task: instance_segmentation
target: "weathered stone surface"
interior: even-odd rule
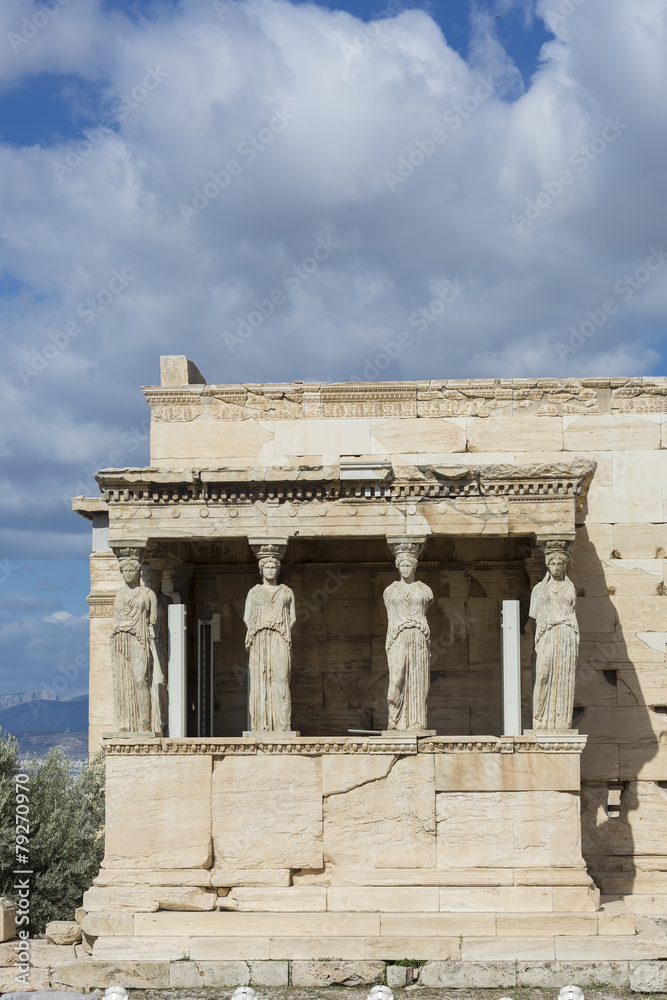
[[[91,988],[107,988],[114,985],[138,989],[161,989],[169,986],[169,962],[151,962],[97,961],[92,958],[63,964],[55,968],[52,975],[54,985]]]
[[[250,983],[254,986],[287,986],[289,983],[289,963],[286,961],[250,961]]]
[[[386,972],[386,985],[392,989],[403,988],[407,985],[407,976],[408,970],[406,966],[391,965],[387,965]]]
[[[550,756],[534,754],[444,754],[435,757],[435,787],[437,792],[452,791],[480,792],[501,791],[540,791],[544,790],[567,791],[578,791],[580,783],[579,768],[580,754],[562,754]]]
[[[615,961],[569,963],[557,962],[518,962],[517,967],[517,986],[527,986],[545,988],[559,988],[564,983],[576,983],[579,987],[591,986],[599,983],[618,987],[627,986],[629,982],[628,962]]]
[[[81,927],[77,921],[52,921],[46,924],[45,934],[47,942],[54,945],[73,945],[79,943],[82,938],[82,932]]]
[[[211,862],[211,758],[207,756],[189,756],[162,758],[123,755],[107,757],[105,866],[119,868],[206,868]]]
[[[511,867],[552,865],[575,867],[582,864],[578,796],[571,792],[544,791],[478,793],[470,792],[437,793],[436,797],[438,865],[444,867],[464,866],[473,867],[484,857],[485,864]]]
[[[302,987],[320,987],[336,985],[349,986],[356,986],[376,983],[382,981],[385,966],[383,962],[359,961],[322,961],[318,962],[294,961],[292,965],[292,985]]]
[[[29,992],[44,990],[49,990],[50,986],[50,978],[48,969],[31,968],[28,974],[28,983],[21,981],[17,981],[16,976],[20,974],[16,967],[12,966],[7,968],[0,968],[0,993],[7,995],[15,992],[22,994]],[[51,992],[47,995],[51,996]]]
[[[5,898],[0,898],[0,942],[2,942],[14,939],[16,935],[15,924],[15,915],[16,913],[14,904],[9,900]]]
[[[32,1000],[89,1000],[89,994],[69,991],[54,990],[50,988],[46,989],[36,989],[31,994]],[[11,992],[7,992],[2,995],[9,1000],[14,1000],[15,996],[24,996],[21,994],[15,994]]]
[[[392,757],[371,758],[340,756],[325,757],[322,761],[324,800],[324,851],[326,863],[341,867],[394,868],[401,866],[435,868],[435,814],[434,769],[433,758],[420,755],[396,759]]]
[[[223,868],[319,868],[322,864],[322,798],[321,781],[315,763],[307,758],[261,757],[228,757],[216,762],[213,775],[213,831],[217,865]]]
[[[38,968],[44,968],[56,966],[71,959],[75,958],[74,946],[70,945],[60,946],[52,944],[42,939],[32,939],[30,942],[30,964]]]
[[[158,910],[199,911],[208,911],[214,909],[218,898],[216,891],[187,887],[150,887],[146,886],[136,887],[102,887],[94,886],[84,893],[84,905],[88,911],[112,911],[125,909],[140,912],[153,912]]]
[[[148,961],[178,961],[189,957],[190,941],[188,937],[131,937],[111,936],[98,938],[93,947],[93,959],[100,961],[114,961],[112,960],[143,962]]]
[[[660,993],[667,993],[667,961],[643,962],[629,962],[629,971],[630,987],[633,992]]]
[[[485,988],[512,987],[516,985],[515,962],[491,961],[486,962],[478,961],[462,962],[457,960],[448,962],[427,962],[419,972],[419,985],[423,987],[438,987],[462,989],[471,988]]]
[[[103,935],[111,935],[132,936],[134,929],[134,912],[119,912],[109,913],[92,911],[85,915],[82,926],[83,934],[93,938]]]
[[[316,912],[336,908],[327,905],[327,889],[323,886],[291,886],[286,888],[276,887],[259,888],[249,887],[234,888],[230,894],[224,899],[238,902],[238,911],[309,912]]]

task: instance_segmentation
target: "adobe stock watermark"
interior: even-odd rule
[[[644,263],[630,274],[625,274],[613,284],[613,290],[619,299],[610,297],[604,300],[598,308],[586,310],[586,318],[578,326],[572,325],[568,328],[570,333],[567,343],[561,342],[556,343],[555,349],[560,361],[565,361],[568,356],[575,353],[579,349],[604,326],[609,318],[618,312],[620,304],[626,304],[644,286],[649,282],[653,275],[667,263],[667,254],[663,245],[657,249],[649,246],[649,255]]]
[[[519,235],[532,228],[534,222],[556,201],[561,197],[565,190],[575,183],[578,175],[565,169],[560,171],[557,177],[550,180],[543,180],[537,193],[533,199],[526,199],[523,215],[518,213],[511,213],[510,220],[514,226],[515,232]],[[579,174],[585,172],[630,126],[617,118],[607,118],[599,136],[597,136],[586,145],[582,145],[573,151],[569,158],[570,164],[578,169]]]
[[[375,381],[392,363],[398,359],[405,349],[413,345],[413,335],[404,329],[398,333],[394,340],[379,343],[381,350],[372,358],[364,358],[363,377],[352,373],[348,378],[354,382]],[[408,324],[418,333],[422,333],[468,288],[456,277],[453,281],[446,279],[443,284],[439,295],[425,305],[412,312],[408,318]]]
[[[34,872],[29,868],[30,860],[30,804],[29,775],[20,770],[14,777],[15,791],[15,868],[12,873],[16,876],[13,888],[16,894],[16,936],[19,942],[13,946],[16,951],[17,973],[14,980],[29,988],[29,979],[31,966],[30,957],[30,902],[31,890],[30,877]]]
[[[395,171],[385,171],[384,176],[390,191],[394,192],[398,186],[402,184],[435,152],[437,148],[448,140],[450,134],[456,132],[493,93],[493,83],[479,76],[480,81],[473,93],[465,97],[462,102],[454,104],[444,113],[443,118],[450,131],[436,126],[425,139],[415,139],[413,148],[406,154],[400,154]]]
[[[169,75],[157,65],[154,67],[146,66],[146,74],[140,83],[132,87],[129,92],[121,94],[116,105],[109,112],[95,127],[82,129],[84,138],[67,145],[63,160],[51,160],[51,167],[60,183],[65,176],[69,175],[109,137],[117,134],[111,126],[126,119],[147,98],[149,93],[155,90]]]
[[[24,386],[27,386],[30,380],[40,374],[71,342],[82,333],[82,327],[74,320],[69,320],[61,330],[48,334],[49,342],[39,348],[31,347],[29,364],[17,365],[17,371]],[[135,280],[135,275],[129,274],[123,266],[121,270],[113,269],[109,281],[93,295],[88,297],[77,305],[75,313],[86,324],[90,324],[114,302],[126,289],[129,283]]]
[[[223,21],[228,13],[237,9],[242,5],[242,0],[212,0],[212,5],[219,19]]]
[[[561,0],[557,10],[548,9],[544,14],[544,19],[547,26],[551,31],[559,24],[564,22],[579,8],[587,1],[585,0]]]
[[[372,10],[370,13],[373,20],[363,24],[361,29],[355,33],[351,42],[344,41],[340,43],[340,48],[348,64],[354,56],[358,56],[370,43],[378,38],[386,29],[385,21],[395,16],[408,8],[398,0],[389,0],[384,9],[378,12]]]
[[[41,0],[37,5],[37,9],[29,19],[26,15],[22,19],[20,33],[9,32],[7,36],[10,45],[15,53],[35,38],[43,28],[47,26],[50,22],[59,12],[62,7],[69,4],[71,0]]]
[[[285,304],[288,300],[288,294],[278,285],[269,292],[266,298],[253,300],[253,309],[245,316],[237,316],[237,320],[235,333],[223,332],[223,339],[230,353],[250,338],[274,314],[277,307]],[[326,237],[319,237],[311,255],[307,256],[298,264],[294,265],[282,273],[281,282],[292,292],[297,291],[332,255],[342,245],[330,235]]]
[[[185,224],[189,225],[192,217],[197,217],[221,192],[229,187],[233,178],[243,173],[244,165],[235,159],[230,159],[223,169],[208,172],[209,180],[205,181],[201,187],[194,187],[192,204],[180,203],[178,207]],[[267,125],[259,130],[256,135],[248,135],[238,146],[236,152],[245,160],[245,164],[251,164],[296,117],[285,108],[274,110],[273,115]]]

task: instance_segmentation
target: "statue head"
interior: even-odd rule
[[[548,540],[544,546],[544,552],[545,562],[550,575],[554,579],[560,581],[566,577],[568,568],[571,543],[564,540]]]
[[[120,572],[126,584],[133,587],[138,585],[141,578],[142,556],[142,550],[134,548],[122,548],[117,551]]]
[[[412,553],[404,551],[397,554],[395,561],[395,565],[402,579],[411,578],[415,575],[418,564],[418,559]]]
[[[281,564],[279,559],[271,554],[259,559],[259,569],[263,579],[270,583],[275,583],[279,576]]]

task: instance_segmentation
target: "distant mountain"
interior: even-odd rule
[[[88,729],[88,695],[84,695],[65,701],[59,701],[52,699],[29,700],[0,710],[0,728],[13,734],[22,733],[61,733],[68,730],[73,733],[85,733]]]
[[[52,691],[43,690],[37,691],[0,695],[0,711],[23,703],[47,700],[58,701],[57,695]]]

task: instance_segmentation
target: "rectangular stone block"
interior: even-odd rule
[[[513,874],[511,870],[498,868],[452,869],[369,869],[361,868],[355,869],[331,868],[319,873],[294,873],[294,884],[323,884],[335,886],[457,886],[496,886],[513,884]]]
[[[122,986],[127,989],[161,989],[169,987],[169,962],[149,962],[84,960],[66,963],[53,970],[52,981],[55,988],[61,985],[75,988],[107,988],[111,986]]]
[[[0,993],[4,994],[9,993],[30,992],[50,989],[50,978],[49,969],[40,969],[32,968],[30,972],[28,984],[16,980],[17,970],[13,965],[7,968],[0,968]]]
[[[286,961],[252,961],[250,964],[250,981],[253,986],[276,986],[283,987],[289,985],[289,963]]]
[[[106,961],[118,960],[125,961],[177,961],[189,958],[189,939],[185,937],[131,937],[111,936],[98,938],[93,945],[93,960]]]
[[[535,885],[540,886],[567,887],[580,886],[591,887],[591,879],[583,862],[578,867],[566,868],[518,868],[514,870],[514,884],[518,886],[526,886]],[[557,894],[554,890],[554,899]]]
[[[222,868],[254,869],[317,868],[323,865],[322,844],[322,786],[316,762],[308,758],[262,755],[246,757],[227,757],[215,763],[213,775],[213,832],[217,864]]]
[[[436,792],[452,791],[461,792],[515,791],[544,790],[578,791],[580,782],[579,774],[580,754],[515,753],[509,754],[460,754],[435,755],[435,784]]]
[[[664,550],[665,545],[664,526],[660,523],[643,523],[639,524],[615,523],[613,527],[613,549],[619,552],[622,558],[628,558],[649,559],[658,558],[656,554],[660,548]]]
[[[191,887],[165,887],[135,886],[123,887],[119,886],[103,887],[93,886],[83,894],[83,903],[87,911],[110,912],[124,909],[140,912],[154,912],[159,909],[166,910],[205,911],[214,909],[217,901],[217,892]]]
[[[633,992],[648,993],[662,993],[667,992],[667,967],[664,962],[639,961],[641,962],[629,962],[630,978],[630,987]]]
[[[514,961],[518,960],[551,961],[555,958],[554,937],[527,937],[521,938],[503,937],[464,937],[462,943],[462,958],[464,962],[487,961]]]
[[[112,755],[107,757],[106,794],[105,866],[136,869],[157,868],[162,869],[207,868],[211,861],[211,757],[204,755],[180,756]]]
[[[587,520],[592,524],[616,524],[620,522],[627,524],[642,524],[646,522],[663,521],[662,491],[656,487],[645,487],[640,490],[628,488],[590,486],[587,504]]]
[[[633,913],[608,913],[600,912],[598,915],[598,933],[601,935],[620,935],[631,936],[636,932],[635,917]]]
[[[595,912],[599,909],[600,893],[599,889],[581,886],[583,887],[554,887],[552,891],[553,895],[553,912]]]
[[[248,964],[242,961],[213,961],[209,962],[176,962],[171,964],[170,971],[171,987],[191,988],[204,987],[236,987],[250,984],[250,968]]]
[[[287,888],[273,887],[264,888],[256,887],[238,887],[233,889],[230,894],[231,898],[239,900],[239,911],[308,912],[326,911],[327,907],[327,888],[323,886],[292,886]]]
[[[181,469],[185,462],[192,467],[214,467],[222,465],[230,458],[248,458],[248,465],[257,465],[260,450],[270,441],[270,452],[273,453],[273,432],[272,421],[245,420],[226,421],[222,427],[217,421],[204,422],[196,420],[189,422],[170,423],[152,420],[150,439],[152,464],[158,464],[166,469],[172,468]]]
[[[317,962],[297,961],[292,962],[292,985],[298,987],[311,987],[372,985],[384,978],[384,963],[369,961],[350,961],[334,960]]]
[[[404,455],[417,460],[418,456],[451,454],[466,451],[466,437],[465,422],[441,417],[418,418],[394,419],[372,418],[370,422],[371,445],[374,454],[384,451],[392,455]]]
[[[534,938],[560,936],[589,935],[597,933],[597,913],[591,913],[505,914],[499,913],[496,919],[496,932],[499,937],[515,937],[530,936]]]
[[[207,888],[211,883],[211,872],[207,869],[188,869],[176,870],[116,869],[103,867],[94,880],[94,886],[107,887],[149,886],[172,887],[196,887]]]
[[[503,987],[514,987],[516,983],[515,963],[511,961],[473,961],[428,961],[420,971],[419,980],[420,986],[454,989],[487,989]]]
[[[381,914],[381,935],[389,937],[408,937],[417,935],[450,937],[458,935],[496,935],[496,915],[492,913],[441,913],[411,913],[407,914],[385,913]]]
[[[566,936],[555,938],[556,958],[560,961],[620,961],[637,959],[655,960],[667,958],[667,948],[664,941],[658,938],[644,938],[638,934],[632,937],[598,936],[570,938]]]
[[[14,939],[16,935],[15,930],[15,906],[9,899],[0,898],[0,942],[8,941]]]
[[[226,937],[237,936],[246,937],[255,935],[286,936],[310,935],[317,936],[344,936],[348,935],[375,936],[380,933],[380,915],[371,913],[346,914],[342,913],[285,913],[278,918],[271,913],[216,912],[212,913],[165,913],[143,913],[135,915],[135,935],[150,936],[179,936]]]
[[[326,863],[336,867],[391,868],[436,868],[434,766],[433,755],[417,755],[398,758],[382,755],[355,756],[349,755],[332,755],[321,758],[324,793],[324,856]]]
[[[582,865],[580,837],[579,799],[577,793],[552,791],[511,791],[480,794],[473,792],[449,792],[436,794],[438,859],[439,865],[450,868],[456,865],[472,867],[483,857],[485,864],[512,867],[531,866],[578,867]]]
[[[272,959],[278,957],[308,960],[319,960],[333,956],[347,960],[366,959],[388,961],[396,960],[399,955],[421,960],[434,958],[443,960],[460,959],[460,939],[456,937],[420,937],[373,937],[271,938],[270,945]]]
[[[635,451],[660,449],[660,424],[651,420],[645,420],[638,416],[622,415],[592,416],[564,416],[564,449],[575,452],[596,450],[613,451]]]
[[[231,961],[260,960],[269,960],[269,938],[259,936],[201,937],[191,937],[189,945],[191,961],[210,961],[227,960]]]
[[[222,869],[216,868],[211,874],[211,885],[217,887],[275,886],[282,886],[286,887],[290,885],[291,872],[289,868],[272,870],[267,868],[253,869]]]
[[[472,452],[504,452],[515,451],[517,447],[517,433],[520,434],[521,449],[526,452],[543,451],[561,452],[563,448],[563,420],[559,417],[537,417],[527,416],[521,418],[520,422],[510,417],[469,418],[467,433],[467,451]]]
[[[82,927],[84,934],[90,937],[117,935],[131,937],[134,931],[134,912],[116,912],[110,913],[93,911],[85,914]]]
[[[356,911],[365,912],[382,911],[386,912],[439,911],[439,892],[438,888],[414,887],[378,887],[368,886],[366,887],[330,887],[325,890],[327,897],[327,909],[331,911]]]
[[[517,985],[546,988],[561,988],[563,983],[575,983],[581,987],[603,984],[619,987],[627,986],[629,982],[629,973],[628,962],[605,962],[568,963],[558,962],[540,963],[520,962],[517,966]]]
[[[544,913],[551,912],[553,907],[552,890],[543,888],[511,886],[513,887],[484,887],[440,888],[440,910],[455,912],[536,912]]]

